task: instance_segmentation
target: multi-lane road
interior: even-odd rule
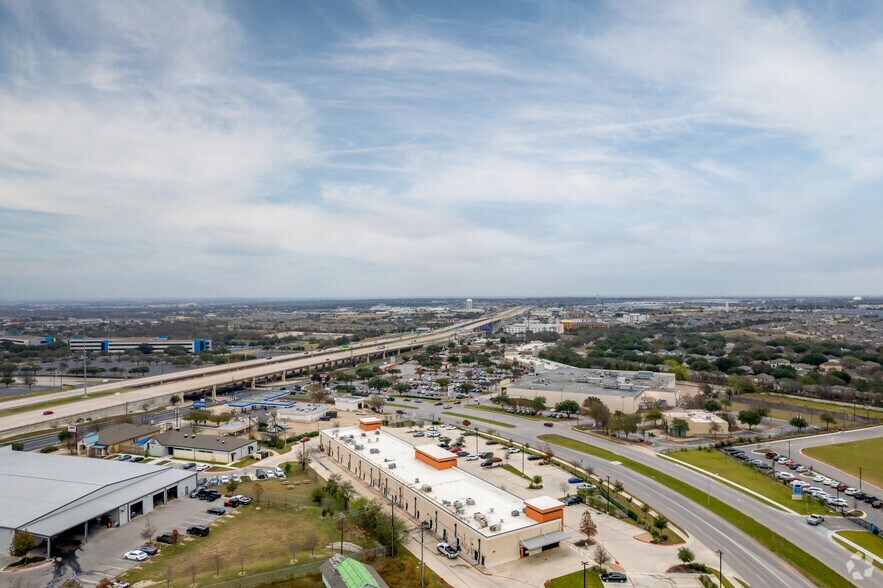
[[[813,585],[788,563],[775,555],[733,525],[664,485],[613,462],[555,445],[555,455],[574,463],[593,467],[596,474],[620,480],[628,492],[650,503],[655,509],[664,514],[710,549],[723,551],[725,570],[730,569],[752,586],[809,586]],[[539,421],[483,411],[457,406],[456,412],[515,425],[515,429],[497,427],[497,433],[518,442],[526,442],[535,447],[543,442],[537,437],[551,432],[583,441],[640,462],[704,490],[710,489],[712,496],[735,507],[800,547],[846,578],[847,566],[851,554],[829,539],[829,529],[824,526],[814,527],[807,525],[803,517],[787,513],[754,499],[727,485],[715,481],[698,473],[658,457],[652,451],[608,441],[573,431],[562,422],[550,430]],[[463,419],[440,415],[437,407],[419,407],[414,411],[423,418],[435,413],[435,417],[455,424]],[[868,579],[867,586],[883,586],[883,574]]]
[[[219,366],[204,367],[163,375],[127,380],[120,391],[120,383],[103,384],[89,389],[89,393],[96,396],[74,401],[70,400],[84,394],[82,389],[6,401],[0,404],[0,410],[22,409],[18,412],[0,417],[0,436],[11,436],[27,432],[60,427],[95,414],[106,416],[128,404],[134,407],[154,406],[175,395],[180,395],[246,381],[251,382],[317,367],[340,365],[366,357],[380,357],[447,341],[458,334],[516,316],[526,311],[529,307],[516,307],[476,320],[466,322],[423,334],[393,336],[318,352],[309,352]],[[45,403],[56,400],[63,403],[49,407]],[[40,404],[41,408],[27,409],[32,404]]]

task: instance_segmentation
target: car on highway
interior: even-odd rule
[[[810,525],[816,526],[824,522],[824,518],[820,515],[816,514],[812,514],[807,517],[807,523]]]
[[[136,550],[128,552],[124,555],[124,559],[136,561],[141,561],[146,560],[149,556],[145,553],[139,550]]]
[[[458,552],[446,542],[442,542],[437,545],[438,551],[443,555],[449,559],[456,559],[458,556]]]
[[[54,411],[50,410],[47,410],[43,411],[43,416],[50,415],[54,414]]]
[[[610,572],[601,575],[602,582],[611,583],[626,583],[628,580],[626,574],[618,572]]]

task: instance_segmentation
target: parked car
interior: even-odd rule
[[[159,552],[158,548],[152,545],[148,544],[143,546],[139,548],[139,551],[141,551],[145,553],[150,556],[155,555]]]
[[[195,525],[190,527],[186,530],[187,534],[192,535],[201,536],[199,537],[204,537],[208,535],[210,531],[209,527],[202,525]]]
[[[626,575],[622,573],[618,572],[611,572],[600,575],[602,582],[613,583],[625,583],[628,581]]]
[[[197,465],[197,464],[193,462],[191,462],[184,464],[182,467],[182,469],[187,470],[195,468]]]
[[[593,490],[597,488],[594,484],[585,482],[584,482],[577,485],[577,490]]]
[[[219,479],[218,476],[211,476],[209,479],[209,485],[213,486],[218,484],[219,483]]]
[[[264,470],[260,468],[256,470],[256,476],[259,480],[267,478],[267,474]]]
[[[168,544],[172,544],[172,533],[167,533],[159,534],[156,538],[156,541],[160,543]]]
[[[815,475],[817,476],[813,477],[813,482],[820,483],[822,483],[825,479],[825,477],[820,475]]]
[[[248,497],[243,495],[235,495],[229,498],[236,500],[239,504],[243,505],[247,505],[251,502],[251,498]]]
[[[286,477],[284,471],[280,468],[276,467],[278,468],[275,468],[274,473],[277,478],[284,478]]]
[[[872,508],[879,509],[883,506],[883,502],[880,501],[880,500],[876,500],[872,503],[871,504]]]
[[[766,453],[765,456],[766,459],[777,459],[779,456],[779,454],[771,451]]]
[[[851,487],[847,487],[842,491],[848,496],[853,496],[860,491],[856,488]]]
[[[148,558],[147,554],[139,550],[136,550],[128,552],[123,557],[128,560],[138,561],[142,561]]]
[[[542,456],[536,455],[529,455],[527,458],[528,461],[536,461],[542,459]]]
[[[209,514],[218,515],[224,515],[225,513],[226,512],[224,508],[218,507],[212,507],[207,510],[208,515]]]
[[[468,451],[464,451],[460,450],[462,451],[457,452],[457,456],[463,458],[461,457],[465,457],[468,459],[469,456],[470,458],[470,455]]]
[[[821,515],[813,514],[807,517],[807,523],[810,525],[816,526],[824,522],[824,518]]]
[[[224,484],[225,485],[229,483],[231,481],[230,480],[229,476],[225,475],[222,475],[220,478],[220,484]]]
[[[204,471],[208,469],[209,467],[209,465],[203,463],[196,466],[196,470],[199,471]]]
[[[479,459],[479,456],[477,455],[469,455],[466,457],[467,461],[475,461]]]
[[[122,454],[124,455],[120,455],[118,458],[119,461],[125,461],[130,460],[132,456],[127,454]]]
[[[584,482],[585,481],[581,478],[577,477],[572,477],[568,479],[568,482],[572,484],[579,484]]]
[[[240,483],[242,482],[242,477],[238,474],[233,474],[231,477],[233,482]]]
[[[487,440],[485,444],[489,446],[498,444],[498,441],[494,440]]]
[[[492,465],[494,463],[492,459],[485,459],[480,465],[483,467],[488,467]]]
[[[139,463],[145,460],[146,459],[142,456],[134,456],[131,461],[134,463]]]
[[[567,506],[569,506],[582,503],[582,501],[579,497],[575,496],[569,496],[564,498],[560,501],[562,502]]]
[[[510,454],[517,454],[521,452],[521,450],[517,448],[511,447],[507,449],[507,452]]]
[[[456,559],[459,553],[452,547],[448,543],[442,542],[437,545],[437,548],[440,553],[449,559]]]

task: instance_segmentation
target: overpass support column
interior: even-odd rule
[[[217,385],[213,385],[212,388],[211,395],[213,400],[217,400]]]
[[[286,373],[284,369],[281,373],[281,382],[284,383],[286,382]]]
[[[255,389],[256,387],[256,378],[252,378],[251,380],[251,384],[250,385],[251,389]]]

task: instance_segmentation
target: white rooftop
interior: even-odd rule
[[[522,529],[539,523],[523,514],[524,500],[457,467],[438,470],[414,458],[415,446],[384,431],[362,431],[357,425],[343,428],[321,431],[339,439],[349,435],[354,435],[355,443],[347,445],[355,451],[355,444],[363,444],[364,448],[356,452],[385,472],[410,486],[447,511],[456,514],[454,502],[461,502],[462,513],[458,517],[463,523],[489,537],[517,529]],[[474,513],[483,513],[487,519],[488,526],[483,527],[474,517]],[[500,530],[492,532],[489,525],[501,524]],[[444,454],[453,455],[441,448],[433,446]],[[426,493],[421,489],[428,485],[432,489]],[[512,511],[518,511],[519,516],[513,518]],[[395,469],[389,469],[390,463],[395,463]],[[467,499],[471,499],[475,504],[467,504]],[[371,449],[378,449],[378,453],[371,453]],[[430,450],[421,445],[421,449]]]
[[[415,447],[420,450],[420,451],[436,459],[444,459],[454,457],[456,456],[449,451],[442,448],[434,444],[423,444]]]
[[[543,511],[558,507],[563,507],[564,505],[561,501],[547,496],[540,496],[525,500],[525,503],[530,505],[538,510]]]

